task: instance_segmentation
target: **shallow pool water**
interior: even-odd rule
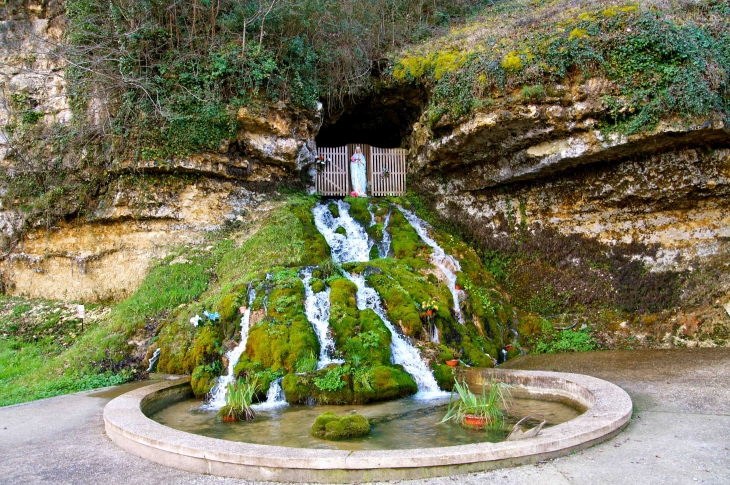
[[[227,440],[279,446],[307,448],[360,450],[369,449],[399,449],[452,446],[484,442],[496,442],[504,440],[515,422],[526,415],[538,413],[544,415],[547,421],[546,426],[553,426],[577,417],[581,413],[573,407],[557,402],[517,398],[512,398],[507,411],[510,417],[505,430],[493,430],[487,431],[465,428],[452,423],[439,424],[446,412],[448,399],[433,401],[420,401],[410,397],[396,401],[363,405],[319,405],[315,406],[293,405],[267,411],[259,411],[256,419],[248,422],[225,423],[214,413],[199,410],[203,401],[192,399],[180,401],[151,415],[152,419],[166,426],[186,432]],[[368,436],[345,441],[327,441],[310,436],[310,430],[317,416],[326,411],[332,411],[338,414],[357,412],[371,420],[371,432]],[[531,421],[526,424],[530,427],[539,421]]]

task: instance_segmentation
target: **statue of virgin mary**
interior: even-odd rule
[[[350,169],[352,185],[353,194],[359,197],[367,197],[367,191],[366,160],[359,146],[355,148],[355,152],[351,158]]]

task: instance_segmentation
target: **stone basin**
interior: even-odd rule
[[[535,462],[567,454],[611,438],[627,425],[632,415],[632,402],[628,394],[616,385],[590,376],[566,373],[474,368],[460,371],[460,377],[472,387],[480,386],[495,378],[512,386],[511,393],[515,396],[547,400],[557,400],[586,411],[579,417],[544,430],[536,437],[518,441],[488,442],[467,445],[395,450],[328,450],[284,447],[229,441],[192,434],[166,427],[148,418],[147,414],[191,395],[189,378],[167,381],[131,391],[109,402],[104,411],[106,433],[117,445],[134,454],[160,464],[198,473],[246,479],[297,482],[341,483],[377,480],[405,480],[466,473]]]

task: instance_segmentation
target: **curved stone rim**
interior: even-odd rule
[[[229,441],[197,435],[169,428],[150,419],[143,412],[144,407],[165,397],[189,392],[189,378],[163,382],[133,390],[114,399],[107,404],[103,414],[106,432],[112,441],[129,452],[158,463],[193,472],[249,479],[288,481],[331,482],[421,478],[476,471],[528,463],[563,455],[610,438],[628,424],[632,414],[632,402],[627,393],[617,386],[601,379],[578,374],[536,371],[515,371],[495,369],[471,370],[464,372],[469,384],[482,382],[493,377],[513,385],[534,397],[546,396],[569,401],[588,410],[573,420],[543,430],[537,437],[519,441],[489,442],[445,447],[392,450],[330,450],[294,448]]]

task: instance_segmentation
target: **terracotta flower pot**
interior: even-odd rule
[[[487,418],[482,416],[468,415],[464,415],[464,424],[468,426],[483,428],[487,423]]]
[[[428,311],[426,312],[428,316],[429,314],[429,316],[433,314],[433,311],[431,310],[426,310]]]
[[[453,359],[451,360],[446,360],[445,362],[448,366],[452,367],[456,367],[458,365],[459,361],[458,359]]]
[[[455,285],[455,289],[458,290],[460,290],[461,289],[459,285]]]
[[[234,422],[238,421],[238,418],[236,416],[232,416],[226,415],[222,417],[222,418],[224,422]]]

